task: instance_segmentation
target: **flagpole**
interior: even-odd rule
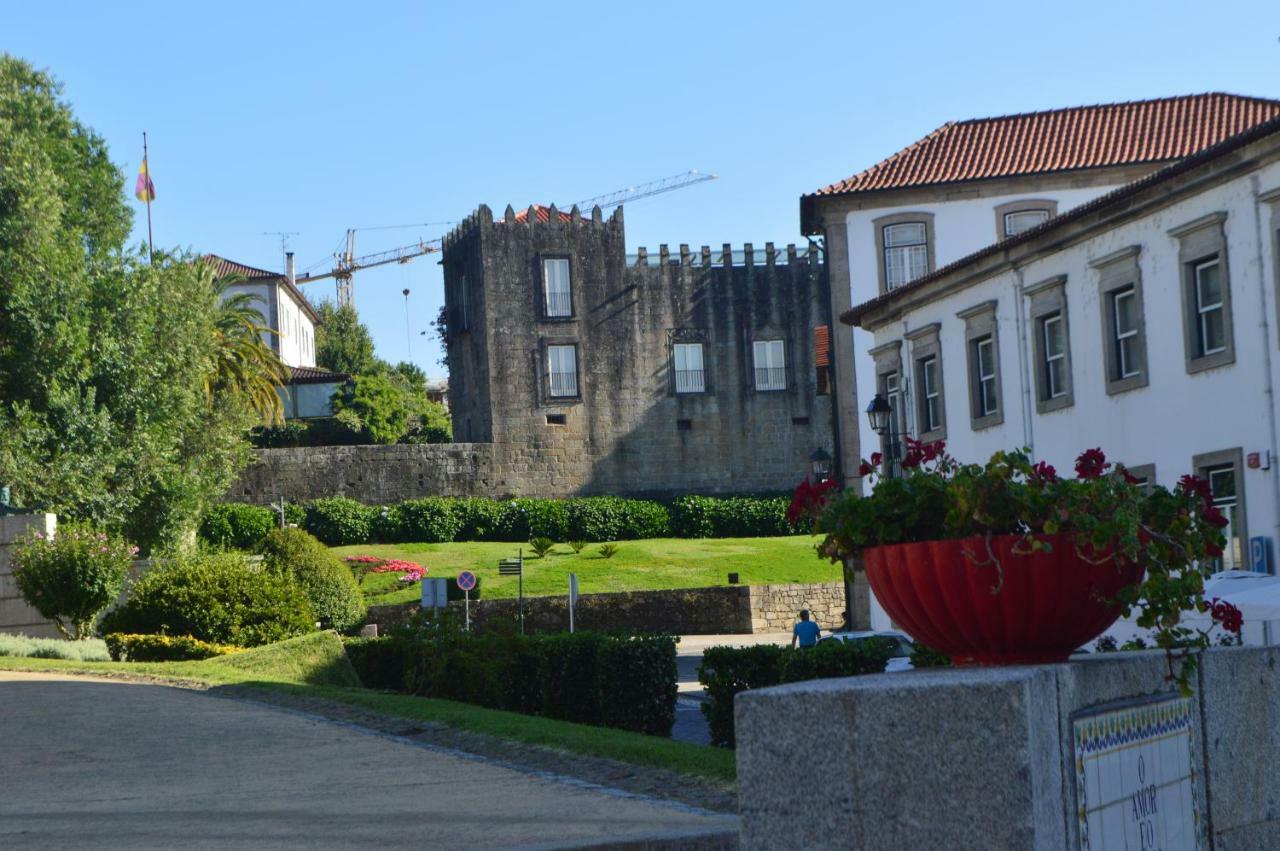
[[[152,234],[150,176],[147,143],[147,136],[146,131],[143,132],[144,148],[144,162],[146,170],[147,185],[147,190],[145,194],[148,230],[149,262],[154,263],[153,257],[154,251]]]

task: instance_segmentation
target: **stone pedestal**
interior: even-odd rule
[[[1204,654],[1192,701],[1178,701],[1165,680],[1167,665],[1162,652],[1103,654],[1062,665],[990,669],[945,669],[801,683],[740,694],[736,709],[742,846],[749,849],[814,847],[863,849],[966,848],[1050,849],[1104,847],[1102,830],[1172,831],[1178,822],[1193,826],[1190,848],[1280,848],[1280,648],[1217,648]],[[1141,712],[1165,712],[1172,705],[1184,714],[1182,733],[1149,747],[1165,747],[1163,767],[1150,751],[1143,772],[1187,775],[1176,810],[1149,814],[1141,807],[1131,812],[1128,794],[1100,793],[1096,768],[1079,772],[1083,723]],[[1083,817],[1108,796],[1126,803],[1113,808],[1107,825]],[[1113,763],[1137,753],[1126,740],[1112,742]]]
[[[54,534],[57,524],[56,515],[48,513],[0,515],[0,632],[20,633],[33,637],[61,637],[55,626],[41,616],[23,600],[12,575],[11,564],[13,543],[36,530],[45,536]]]

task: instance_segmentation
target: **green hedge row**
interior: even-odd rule
[[[299,525],[328,545],[407,542],[428,543],[482,541],[521,542],[544,536],[558,542],[578,540],[596,542],[672,537],[700,538],[776,536],[809,532],[808,526],[794,527],[787,522],[788,497],[725,497],[683,496],[668,503],[603,496],[562,499],[425,498],[409,500],[384,508],[369,506],[345,497],[328,497],[286,507],[286,521]],[[199,531],[204,540],[217,547],[250,548],[278,523],[278,514],[273,508],[225,502],[212,508],[203,519]]]
[[[677,685],[675,638],[667,635],[619,636],[588,632],[535,635],[468,634],[442,628],[434,633],[345,640],[348,656],[366,687],[399,691],[574,722],[668,736],[674,723]]]
[[[241,647],[207,642],[188,636],[175,636],[152,634],[132,634],[112,633],[104,636],[104,642],[113,661],[152,662],[202,660],[238,651]]]
[[[701,708],[708,721],[712,744],[723,747],[735,747],[734,697],[742,691],[799,681],[883,672],[893,651],[893,644],[888,639],[869,639],[857,642],[824,642],[813,648],[793,649],[776,645],[762,645],[746,647],[712,647],[705,652],[699,671],[699,680],[705,686],[708,698]]]

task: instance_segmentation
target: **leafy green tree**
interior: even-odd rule
[[[42,507],[125,535],[146,550],[183,543],[206,507],[224,493],[250,455],[244,433],[253,420],[252,402],[234,387],[217,380],[219,294],[189,258],[158,252],[151,263],[140,250],[124,251],[132,216],[123,196],[124,176],[110,163],[102,139],[75,119],[53,79],[22,61],[0,53],[0,484],[9,484],[19,505]]]
[[[338,307],[329,302],[322,302],[318,310],[320,323],[316,330],[316,364],[323,368],[351,375],[365,374],[375,371],[377,365],[372,338],[366,326],[361,323],[353,307],[349,306]]]
[[[348,411],[358,416],[364,427],[364,433],[368,440],[374,443],[388,444],[397,442],[405,432],[409,422],[409,414],[404,389],[385,375],[367,374],[354,376],[333,395],[333,405],[335,414]]]

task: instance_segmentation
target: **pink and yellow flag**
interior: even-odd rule
[[[150,202],[154,200],[156,196],[154,185],[151,178],[146,157],[144,156],[137,178],[135,186],[135,197],[141,201]]]

